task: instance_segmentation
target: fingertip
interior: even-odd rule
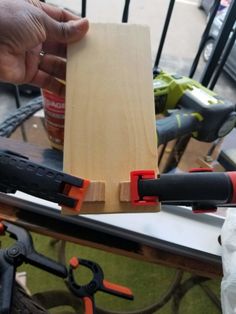
[[[76,20],[72,20],[65,22],[58,22],[51,18],[45,14],[45,23],[47,31],[47,39],[50,40],[57,41],[63,43],[70,43],[78,41],[84,37],[84,36],[87,32],[89,28],[89,23],[87,19],[85,18],[80,19]]]
[[[82,35],[85,35],[87,32],[89,28],[89,22],[87,18],[83,18],[75,21],[74,19],[73,23],[76,30],[76,31]]]

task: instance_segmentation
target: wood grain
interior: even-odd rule
[[[159,210],[158,206],[146,207],[135,207],[128,203],[122,203],[119,196],[120,182],[129,180],[130,171],[140,169],[153,169],[157,171],[157,141],[156,137],[154,103],[152,85],[152,72],[149,28],[144,26],[121,24],[92,24],[88,34],[81,42],[70,45],[68,51],[65,130],[64,159],[64,171],[71,174],[97,181],[104,181],[106,186],[105,203],[88,202],[84,203],[81,212],[88,213],[154,211]]]

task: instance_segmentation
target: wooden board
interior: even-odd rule
[[[157,144],[153,93],[152,84],[152,73],[150,39],[149,29],[145,26],[122,24],[92,24],[88,34],[81,42],[70,45],[68,51],[66,101],[64,158],[64,171],[71,174],[97,181],[105,181],[105,202],[85,202],[82,207],[82,213],[126,212],[149,211],[158,210],[158,206],[146,207],[141,206],[135,207],[128,202],[120,202],[119,197],[120,182],[129,180],[130,170],[151,169],[157,170]]]

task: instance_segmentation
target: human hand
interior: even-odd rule
[[[48,90],[62,97],[65,95],[65,86],[57,79],[65,80],[66,66],[66,47],[68,43],[79,41],[87,32],[89,26],[87,19],[81,19],[77,16],[67,11],[39,1],[40,0],[0,0],[0,81],[8,82],[16,84],[31,84]],[[46,53],[42,56],[42,50]]]

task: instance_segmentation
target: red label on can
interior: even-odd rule
[[[63,149],[64,135],[64,128],[65,106],[65,102],[64,98],[62,98],[47,91],[43,90],[44,105],[45,121],[45,125],[48,135],[50,141],[53,147],[60,149]]]

